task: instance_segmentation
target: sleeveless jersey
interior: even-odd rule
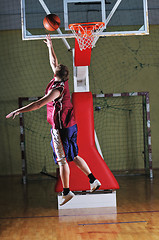
[[[68,80],[66,82],[56,81],[54,80],[56,79],[52,79],[49,83],[46,89],[45,94],[47,94],[49,90],[53,90],[58,89],[60,92],[61,93],[59,97],[53,101],[49,102],[47,105],[47,119],[48,123],[52,125],[52,128],[57,129],[61,129],[70,127],[76,124],[74,117],[73,108],[73,106],[71,102],[69,89]]]

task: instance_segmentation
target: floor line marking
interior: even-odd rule
[[[67,215],[67,214],[55,216],[56,215],[44,216],[23,216],[7,217],[0,217],[0,219],[12,219],[25,218],[23,219],[28,218],[52,218],[67,217],[78,216],[76,217],[81,216],[86,216],[101,215],[112,215],[127,214],[131,214],[146,213],[159,213],[159,210],[154,211],[156,210],[152,211],[144,211],[130,212],[126,212],[110,213],[106,213],[90,214],[83,214],[79,215],[81,214],[77,215],[75,214]]]
[[[147,221],[132,221],[128,222],[114,222],[100,223],[94,223],[82,224],[78,224],[79,226],[83,225],[81,226],[94,225],[99,225],[112,224],[126,224],[139,223],[147,223]]]

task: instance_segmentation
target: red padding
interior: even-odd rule
[[[86,49],[81,51],[79,47],[78,41],[75,38],[75,53],[74,62],[75,66],[89,66],[91,61],[91,48],[86,48]]]
[[[77,92],[72,94],[72,98],[74,107],[74,112],[78,127],[78,136],[79,156],[85,159],[95,177],[99,179],[103,185],[99,188],[103,190],[108,189],[118,189],[119,187],[118,183],[103,159],[98,152],[95,146],[94,129],[93,103],[92,94],[89,92],[83,92],[81,93]],[[74,162],[69,163],[70,169],[70,189],[73,191],[82,191],[89,190],[90,188],[88,177],[79,169],[76,166]],[[55,192],[62,192],[62,185],[61,181],[59,177],[55,187]]]

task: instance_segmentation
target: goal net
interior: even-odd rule
[[[148,142],[149,133],[148,131],[149,113],[147,112],[149,104],[148,99],[148,93],[129,93],[125,94],[118,94],[94,95],[94,113],[95,129],[103,157],[108,166],[113,172],[115,175],[145,174],[151,174],[151,165],[150,150],[151,146]],[[21,122],[21,148],[23,159],[22,158],[23,166],[23,179],[24,181],[37,178],[42,178],[41,172],[45,175],[54,177],[57,166],[54,164],[52,150],[50,144],[51,138],[50,131],[50,127],[46,119],[46,108],[44,107],[40,109],[41,110],[26,113],[20,116]],[[32,100],[37,98],[20,98],[20,106],[25,105]]]
[[[50,143],[51,141],[50,126],[47,122],[46,114],[46,106],[37,111],[29,112],[24,114],[20,114],[20,118],[21,144],[22,168],[23,180],[24,184],[27,180],[46,179],[51,177],[56,178],[55,174],[56,170],[56,166],[54,163],[52,151]],[[19,98],[19,107],[24,106],[34,100],[39,98]]]
[[[113,171],[115,175],[128,174],[132,174],[151,173],[151,149],[150,142],[148,142],[149,137],[151,137],[149,133],[149,113],[147,112],[149,103],[147,102],[146,95],[149,93],[126,93],[124,94],[117,94],[95,95],[94,101],[95,109],[95,128],[99,141],[103,157],[107,164],[109,168]]]

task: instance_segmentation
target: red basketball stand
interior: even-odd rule
[[[87,48],[82,50],[82,51],[80,50],[79,45],[77,39],[75,39],[75,53],[74,60],[74,64],[76,67],[79,66],[90,66],[91,58],[91,48]]]
[[[112,207],[116,208],[116,193],[115,189],[120,188],[116,180],[103,159],[100,153],[100,146],[98,147],[99,144],[97,144],[98,140],[95,136],[94,125],[93,104],[93,100],[92,95],[89,89],[89,75],[88,66],[90,66],[91,56],[91,49],[96,44],[94,40],[98,40],[98,36],[92,37],[90,36],[94,31],[100,27],[100,22],[99,24],[95,23],[87,23],[82,28],[78,24],[74,24],[74,32],[76,36],[75,41],[75,49],[73,52],[73,60],[74,82],[74,92],[72,98],[74,109],[75,117],[78,127],[78,138],[77,140],[79,148],[79,155],[84,158],[95,175],[101,182],[102,186],[100,187],[100,191],[94,194],[89,194],[89,190],[90,188],[87,176],[75,166],[74,162],[69,163],[70,171],[70,186],[71,190],[76,192],[76,196],[69,202],[63,206],[60,206],[60,202],[62,201],[62,196],[60,193],[58,196],[58,209],[88,208],[107,207]],[[55,192],[62,192],[62,183],[59,177],[55,187]],[[86,192],[82,194],[81,192]],[[83,34],[86,33],[86,36]]]

